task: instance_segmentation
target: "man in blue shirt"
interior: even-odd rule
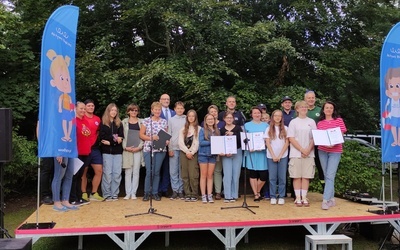
[[[292,108],[292,104],[293,106],[292,99],[288,96],[284,96],[281,101],[281,105],[283,109],[283,116],[284,124],[285,126],[289,126],[290,121],[296,117],[295,109],[294,111]]]

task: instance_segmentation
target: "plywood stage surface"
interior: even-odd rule
[[[56,222],[54,229],[26,230],[16,230],[16,237],[24,237],[24,235],[47,234],[51,235],[64,234],[74,235],[107,232],[113,232],[134,231],[143,232],[147,230],[152,231],[202,230],[211,228],[242,227],[267,227],[325,223],[359,222],[376,221],[399,220],[400,214],[378,215],[367,211],[370,210],[378,210],[378,208],[342,199],[336,199],[337,205],[327,210],[321,210],[322,194],[309,193],[310,207],[295,207],[291,198],[286,198],[285,205],[271,205],[269,201],[264,200],[258,203],[254,202],[252,196],[247,196],[247,205],[252,206],[259,206],[259,208],[250,208],[257,214],[254,214],[242,207],[233,209],[220,209],[224,207],[243,206],[243,197],[233,203],[225,203],[221,200],[205,204],[200,201],[194,202],[186,202],[182,200],[171,200],[165,197],[160,201],[153,201],[153,207],[157,213],[171,216],[171,219],[153,214],[146,214],[139,216],[126,217],[124,216],[139,213],[147,213],[150,207],[149,202],[143,202],[139,196],[137,200],[123,200],[122,196],[118,201],[108,202],[98,202],[92,201],[90,205],[81,206],[78,211],[59,212],[53,211],[52,206],[42,205],[39,210],[39,217],[38,222]],[[24,223],[37,223],[37,215],[35,211]]]

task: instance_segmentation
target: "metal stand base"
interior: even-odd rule
[[[125,215],[125,218],[136,216],[144,215],[148,214],[152,214],[164,217],[171,219],[172,219],[172,217],[167,215],[161,214],[156,212],[157,210],[152,207],[151,206],[148,210],[148,212],[143,213],[139,213],[135,214]]]
[[[248,206],[246,202],[242,202],[244,203],[240,206],[228,207],[221,207],[221,209],[231,209],[240,208],[244,208],[251,212],[251,213],[256,214],[253,210],[249,209],[252,208],[259,208],[259,206]]]

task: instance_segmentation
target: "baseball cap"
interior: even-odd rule
[[[266,105],[261,103],[260,104],[259,103],[257,107],[260,109],[267,109]]]
[[[284,96],[281,101],[282,104],[283,102],[288,100],[291,101],[293,100],[288,96]]]

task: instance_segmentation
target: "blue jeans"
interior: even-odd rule
[[[69,164],[69,159],[64,157],[63,158],[63,163],[68,167],[64,168],[63,168],[59,162],[57,160],[55,156],[54,159],[54,175],[52,183],[52,188],[53,200],[54,202],[63,201],[69,201],[69,198],[71,189],[73,173],[73,166]],[[60,192],[61,194],[61,200],[60,197]],[[72,159],[71,162],[72,164]]]
[[[181,176],[180,165],[180,150],[174,150],[174,156],[172,157],[167,156],[165,157],[169,157],[169,162],[170,170],[169,168],[170,173],[171,185],[173,191],[177,193],[182,193],[183,191],[183,182]]]
[[[164,192],[168,192],[170,183],[170,172],[169,155],[167,154],[166,153],[162,163],[160,173],[159,193]]]
[[[321,164],[322,169],[324,174],[325,182],[325,186],[323,195],[323,199],[327,201],[333,198],[334,198],[334,194],[335,192],[334,187],[334,183],[336,174],[341,157],[341,153],[335,153],[327,152],[320,150],[318,150],[318,152]]]
[[[149,152],[144,152],[144,157],[146,168],[145,184],[144,189],[144,193],[146,194],[150,194],[150,189],[151,191],[152,189],[152,194],[158,194],[158,190],[160,179],[160,172],[162,163],[166,153],[164,152],[155,152],[153,153],[154,155],[152,163],[153,166],[151,166],[151,153]],[[152,171],[152,177],[151,174],[151,169]],[[151,189],[151,184],[153,185]],[[152,178],[152,183],[151,180],[151,176]]]
[[[119,188],[121,180],[122,164],[122,154],[103,154],[103,171],[101,187],[102,187],[102,193],[104,198],[111,197],[118,197],[119,192]]]
[[[286,158],[281,158],[279,162],[274,162],[271,158],[267,158],[268,165],[269,171],[269,193],[271,198],[276,198],[277,188],[277,182],[278,184],[278,190],[279,198],[281,198],[285,197],[286,193],[286,177],[288,162],[288,157],[284,157]]]
[[[238,197],[239,183],[240,174],[242,159],[242,151],[239,147],[239,149],[237,149],[237,154],[235,154],[230,157],[225,157],[227,156],[222,157],[222,164],[224,176],[223,177],[224,195],[225,199],[237,199]]]

